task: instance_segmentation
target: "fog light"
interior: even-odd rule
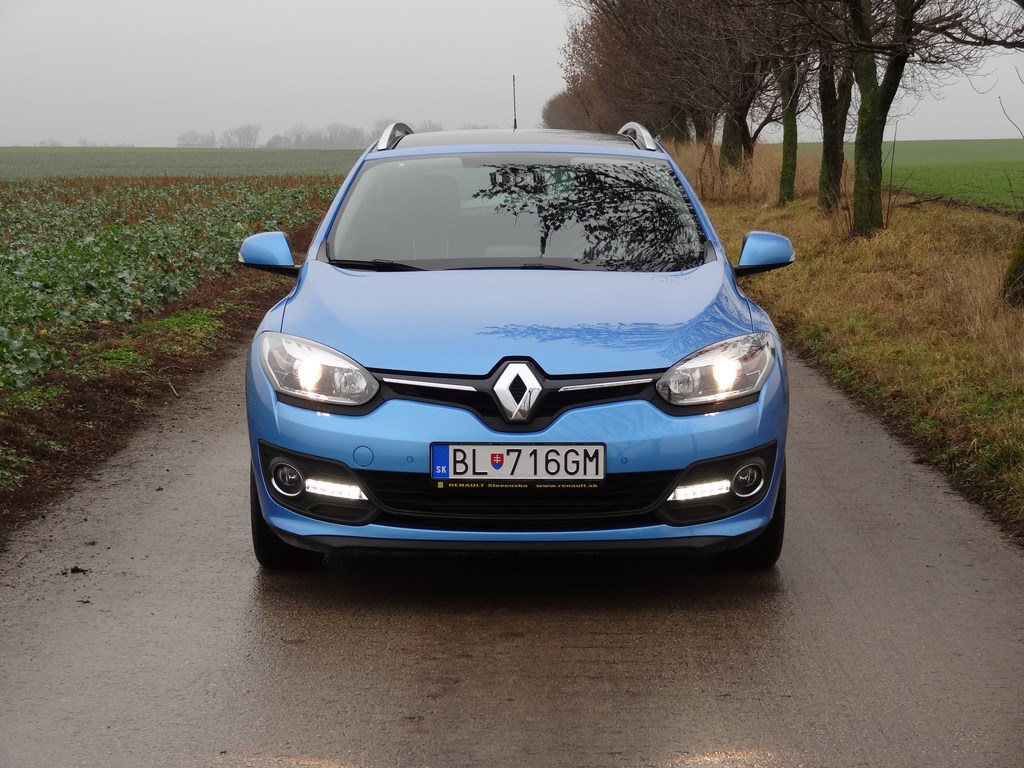
[[[731,483],[726,480],[716,480],[712,481],[677,487],[667,500],[670,501],[687,501],[729,494],[731,487]]]
[[[310,479],[305,481],[305,490],[310,493],[318,495],[349,500],[355,500],[362,501],[369,500],[357,485],[325,481],[321,480]]]
[[[301,473],[295,466],[282,461],[274,464],[271,468],[271,482],[274,488],[281,494],[287,497],[296,497],[303,491],[304,481]]]
[[[732,491],[738,498],[748,498],[758,493],[764,485],[765,475],[764,467],[759,463],[749,463],[740,468],[734,475],[731,486]]]

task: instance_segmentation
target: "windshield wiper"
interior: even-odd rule
[[[550,263],[527,262],[520,265],[518,269],[528,270],[532,269],[563,270],[575,271],[580,269],[579,267],[567,266]]]
[[[328,262],[335,266],[347,268],[380,272],[419,271],[424,271],[424,268],[403,263],[384,259],[363,260],[353,259],[333,259]]]
[[[553,263],[533,262],[529,262],[518,264],[514,262],[510,263],[504,260],[494,260],[496,263],[482,263],[469,266],[449,267],[448,269],[453,271],[480,270],[545,270],[576,271],[588,269],[588,267],[582,266],[575,266],[561,265]]]

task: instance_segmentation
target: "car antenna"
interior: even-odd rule
[[[517,130],[517,121],[516,98],[516,91],[515,76],[513,73],[512,80],[512,87],[513,109],[513,130]]]

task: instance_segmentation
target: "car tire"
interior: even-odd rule
[[[752,541],[737,548],[722,553],[722,561],[729,567],[753,570],[763,570],[773,567],[779,559],[783,545],[785,526],[786,496],[786,468],[784,463],[781,474],[778,494],[771,521]]]
[[[264,519],[256,484],[254,471],[250,470],[250,501],[252,540],[256,559],[265,570],[292,570],[311,567],[323,561],[323,554],[296,547],[284,542],[271,528]]]

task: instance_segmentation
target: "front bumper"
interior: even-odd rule
[[[725,548],[749,540],[769,523],[775,504],[785,447],[788,400],[781,366],[775,366],[756,404],[709,414],[672,416],[644,401],[625,401],[574,409],[538,432],[512,434],[491,430],[470,412],[456,407],[401,400],[389,401],[362,417],[323,413],[279,402],[258,364],[250,359],[247,379],[249,432],[258,493],[266,521],[285,541],[323,551],[341,547],[598,549],[662,547]],[[452,511],[435,498],[431,510],[419,509],[413,492],[406,498],[404,488],[430,487],[430,444],[435,442],[498,443],[604,443],[607,447],[607,484],[593,492],[593,503],[567,494],[567,505],[600,507],[599,513],[562,514],[557,500],[522,497],[522,503],[508,501],[508,490],[495,497],[495,511],[488,516],[486,495],[473,502],[452,496]],[[765,489],[737,512],[665,514],[665,498],[688,467],[721,464],[722,457],[742,457],[757,451],[770,453]],[[297,455],[319,466],[336,467],[364,489],[370,501],[351,504],[352,516],[302,508],[269,488],[267,469],[268,455]],[[643,488],[642,501],[632,501],[630,487]],[[390,496],[383,495],[381,482],[393,487]],[[459,507],[475,510],[469,516],[456,514]]]

